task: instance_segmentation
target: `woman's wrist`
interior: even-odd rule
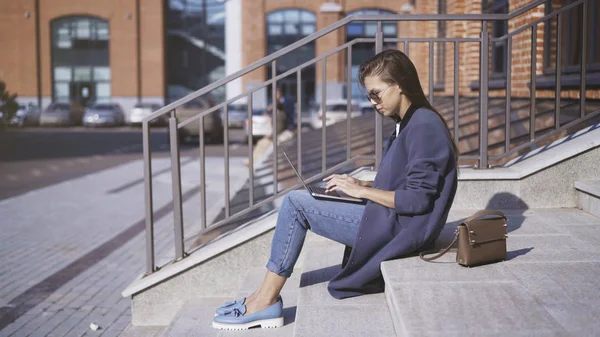
[[[362,187],[372,187],[372,182],[370,181],[359,180],[359,185]]]
[[[359,198],[363,199],[367,199],[371,200],[372,195],[370,193],[373,189],[373,188],[366,186],[362,186],[359,193]]]

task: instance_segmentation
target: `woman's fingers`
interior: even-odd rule
[[[338,175],[336,174],[332,174],[334,175],[331,175],[323,179],[323,181],[328,181],[332,179]]]

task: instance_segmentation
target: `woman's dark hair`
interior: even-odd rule
[[[385,50],[361,64],[358,72],[360,84],[364,87],[364,81],[367,76],[377,76],[383,81],[391,85],[396,84],[398,85],[414,107],[419,108],[423,107],[435,112],[446,126],[452,145],[452,150],[458,163],[459,153],[458,148],[451,135],[446,122],[440,113],[434,108],[427,99],[424,93],[415,67],[411,60],[402,52],[398,50]],[[398,116],[391,117],[397,122]]]

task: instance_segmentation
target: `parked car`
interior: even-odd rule
[[[347,112],[347,107],[348,101],[345,99],[338,99],[334,100],[326,100],[326,126],[339,122],[346,121],[348,115]],[[322,110],[320,106],[318,106],[316,111],[313,115],[311,119],[311,126],[314,128],[321,128],[323,115]],[[351,102],[351,118],[357,117],[362,115],[361,109],[357,103],[353,99]]]
[[[232,128],[243,128],[246,121],[248,117],[248,108],[247,104],[233,104],[228,106],[228,126]],[[221,119],[224,120],[224,110],[221,110],[220,115]]]
[[[205,139],[206,140],[213,143],[222,143],[224,134],[222,120],[218,111],[216,111],[204,117],[203,122],[204,122],[203,127]],[[176,109],[176,115],[179,122],[181,122],[193,117],[215,105],[212,101],[202,98],[198,98],[185,104],[181,107]],[[199,120],[196,120],[181,128],[180,127],[178,135],[180,144],[185,142],[189,137],[199,137],[200,133],[199,126]]]
[[[10,122],[11,125],[15,125],[20,127],[27,126],[32,126],[39,125],[40,121],[40,117],[41,113],[39,107],[31,103],[26,105],[19,105],[19,109],[13,117]]]
[[[129,117],[129,124],[134,125],[141,125],[143,119],[150,115],[154,112],[158,110],[162,107],[160,104],[152,103],[139,103],[134,106],[130,112]],[[164,115],[151,121],[150,124],[159,125],[168,125],[168,115]]]
[[[120,105],[115,103],[97,103],[86,109],[83,119],[83,126],[118,126],[124,124],[124,114],[122,109]]]
[[[81,124],[83,112],[83,108],[80,104],[74,103],[53,102],[43,111],[40,117],[40,125],[46,126],[69,125],[77,125]]]

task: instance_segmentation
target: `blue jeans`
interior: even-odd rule
[[[291,276],[293,269],[302,249],[307,230],[310,230],[317,234],[348,246],[353,246],[357,235],[359,225],[365,206],[361,204],[320,200],[315,199],[305,190],[296,190],[287,194],[280,208],[271,248],[271,254],[266,268],[276,274],[287,278]]]

